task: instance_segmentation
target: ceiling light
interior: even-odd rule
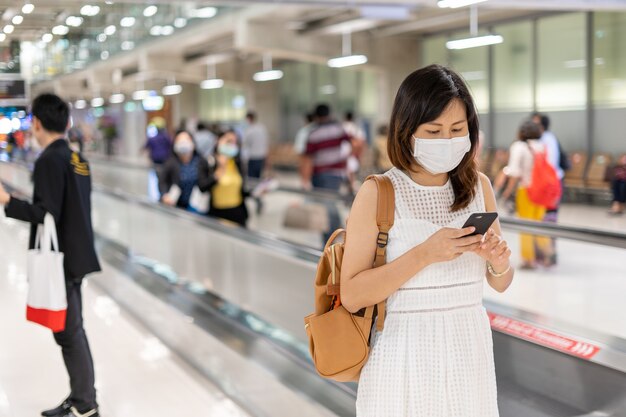
[[[107,35],[103,33],[97,36],[97,41],[101,43],[105,42],[107,38]]]
[[[157,93],[151,90],[138,90],[134,92],[132,96],[133,100],[137,100],[139,101],[144,99],[152,95]]]
[[[68,16],[66,20],[66,25],[70,26],[71,27],[77,27],[81,26],[83,22],[83,18],[82,17],[74,16]]]
[[[108,26],[104,29],[104,33],[108,36],[111,36],[115,34],[116,32],[116,26],[112,25]]]
[[[358,65],[364,64],[368,62],[368,58],[363,55],[348,55],[350,56],[345,56],[334,58],[328,60],[328,66],[334,68],[340,68]]]
[[[134,17],[125,17],[121,19],[120,24],[123,27],[131,27],[135,24],[136,20]]]
[[[164,36],[168,36],[173,34],[175,30],[173,26],[169,25],[168,25],[161,27],[161,34]]]
[[[121,45],[121,49],[125,51],[128,51],[133,49],[134,47],[134,42],[130,41],[124,41]]]
[[[202,89],[217,89],[222,88],[224,84],[224,80],[220,79],[208,79],[201,82],[200,87]]]
[[[152,27],[149,32],[151,36],[160,36],[162,33],[162,26],[158,25],[156,25]]]
[[[186,26],[187,24],[187,19],[181,17],[174,19],[174,26],[177,28],[182,28]]]
[[[447,49],[455,50],[462,49],[485,46],[490,45],[499,44],[503,42],[503,37],[499,35],[487,35],[483,36],[480,36],[462,39],[450,41],[446,42]]]
[[[23,21],[24,20],[23,16],[19,15],[15,15],[12,20],[12,23],[15,25],[20,25]]]
[[[438,7],[443,8],[458,8],[467,6],[484,2],[487,0],[440,0],[438,3]]]
[[[56,25],[58,26],[53,27],[52,32],[55,35],[57,35],[61,36],[66,35],[69,33],[69,29],[67,26],[61,25]]]
[[[94,107],[100,107],[104,105],[104,99],[101,97],[96,97],[91,100],[91,106]]]
[[[341,68],[358,65],[364,64],[368,62],[368,58],[364,55],[356,55],[352,53],[352,43],[351,32],[344,32],[342,39],[342,56],[334,58],[328,60],[327,65],[333,68]]]
[[[100,7],[99,6],[91,5],[84,5],[80,10],[81,15],[92,17],[98,15],[100,11]]]
[[[217,8],[213,7],[205,7],[203,8],[197,9],[192,11],[191,14],[192,17],[201,18],[210,18],[214,17],[217,13]]]
[[[115,104],[119,104],[124,102],[125,100],[125,95],[120,93],[118,93],[110,96],[109,101],[110,103]]]
[[[110,55],[108,51],[102,51],[100,55],[101,59],[101,60],[105,60],[109,58],[109,54]]]
[[[0,42],[4,42],[6,39],[6,34],[2,33],[0,33]]]
[[[85,109],[87,104],[85,100],[81,99],[79,100],[77,100],[74,104],[74,108],[77,109]]]
[[[53,39],[53,35],[51,33],[47,33],[42,36],[42,41],[46,43],[48,43],[52,41]]]
[[[282,71],[278,70],[266,70],[268,71],[263,71],[255,73],[253,77],[254,80],[258,82],[269,81],[277,80],[282,78],[284,74],[283,73]]]
[[[162,94],[167,96],[180,94],[182,91],[182,86],[177,84],[166,85],[162,90]]]
[[[153,16],[157,13],[158,9],[157,6],[153,5],[150,5],[144,9],[143,14],[145,17],[149,17]]]
[[[15,29],[14,26],[9,24],[10,25],[6,25],[3,30],[6,34],[11,34],[14,30]]]
[[[33,12],[35,7],[34,4],[30,3],[26,3],[22,8],[22,12],[25,14],[29,14]]]

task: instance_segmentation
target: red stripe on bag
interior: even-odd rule
[[[50,329],[55,333],[63,331],[65,329],[66,315],[67,310],[56,311],[43,309],[38,309],[27,306],[27,320],[31,322],[39,324]]]

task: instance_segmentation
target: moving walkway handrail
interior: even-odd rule
[[[316,263],[321,254],[321,250],[281,240],[269,233],[248,230],[213,219],[155,203],[144,197],[139,197],[120,190],[112,190],[106,187],[94,186],[95,191],[116,199],[162,212],[167,215],[191,221],[215,231],[226,234],[230,237],[270,250],[275,254],[299,259],[306,262]],[[506,315],[508,310],[509,317],[521,317],[522,321],[533,324],[539,328],[547,326],[557,331],[564,331],[566,335],[581,336],[588,341],[592,341],[601,347],[602,353],[592,361],[626,372],[626,340],[602,334],[573,325],[559,323],[546,317],[534,317],[520,310],[500,306],[492,302],[484,302],[490,310]],[[599,243],[606,245],[621,248],[626,240],[626,235],[617,233],[601,232],[564,226],[523,221],[503,222],[503,226],[509,226],[525,232],[536,232],[541,234],[594,243],[589,236],[594,234],[606,239]],[[27,169],[24,165],[10,164],[21,169]],[[30,195],[30,191],[16,189],[24,194]],[[509,312],[514,311],[514,315]]]
[[[209,217],[186,212],[182,210],[155,203],[147,198],[131,194],[122,190],[100,185],[94,184],[95,191],[129,202],[133,202],[180,217],[193,220],[209,227],[256,244],[272,249],[284,248],[284,254],[306,260],[317,259],[322,254],[319,249],[298,244],[279,238],[271,233],[263,231],[253,231],[233,226]],[[509,217],[500,217],[500,223],[504,229],[521,233],[541,235],[554,238],[561,238],[576,241],[626,249],[626,233],[622,233],[567,225],[526,220]],[[281,187],[278,191],[291,192],[297,192],[308,196],[312,196],[303,190]],[[30,168],[25,164],[13,162],[1,162],[5,164],[13,165],[30,172]],[[334,193],[322,192],[313,194],[313,197],[329,198]],[[335,193],[335,199],[339,196]]]

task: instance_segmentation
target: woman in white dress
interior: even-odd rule
[[[474,228],[460,229],[471,213],[498,210],[489,179],[477,171],[474,156],[478,143],[478,118],[471,95],[461,77],[446,67],[433,65],[414,72],[405,79],[397,94],[391,118],[388,149],[394,168],[386,173],[394,185],[396,202],[395,223],[389,234],[386,266],[372,269],[378,232],[376,221],[377,189],[373,182],[366,182],[355,200],[348,224],[346,247],[342,267],[342,303],[351,313],[388,299],[384,331],[374,334],[370,356],[361,374],[356,405],[358,417],[497,417],[498,413],[492,339],[488,317],[482,305],[483,281],[501,293],[512,283],[513,271],[509,262],[511,253],[496,222],[485,236],[470,236]]]

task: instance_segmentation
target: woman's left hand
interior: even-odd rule
[[[475,251],[480,256],[492,265],[493,268],[498,272],[505,269],[509,266],[510,262],[511,251],[507,243],[492,229],[489,230],[484,237],[483,241]]]

